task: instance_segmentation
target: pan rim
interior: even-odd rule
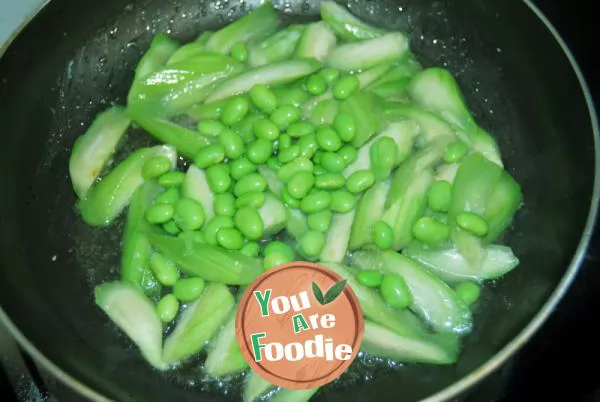
[[[545,26],[559,45],[567,58],[583,92],[587,106],[594,137],[594,152],[595,162],[593,192],[587,219],[579,244],[563,277],[547,300],[528,324],[508,343],[481,366],[452,384],[421,400],[423,402],[440,402],[449,400],[470,389],[496,371],[523,347],[540,329],[561,301],[571,286],[581,267],[596,225],[600,200],[600,131],[597,112],[586,80],[579,65],[567,44],[554,26],[535,4],[530,0],[522,0]],[[44,355],[36,346],[31,343],[12,321],[0,305],[0,319],[13,337],[35,361],[40,363],[58,379],[82,395],[95,401],[112,401],[107,397],[67,372]],[[4,43],[0,43],[0,59],[4,56],[12,43],[40,12],[50,4],[52,0],[45,0],[25,18],[22,22],[9,36]]]

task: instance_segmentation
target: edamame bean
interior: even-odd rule
[[[207,146],[201,149],[195,157],[194,162],[197,166],[204,169],[222,162],[225,157],[225,150],[223,145],[215,143]]]
[[[157,156],[152,158],[151,158],[145,162],[142,168],[142,177],[145,179],[152,179],[160,176],[170,171],[171,169],[171,161],[167,157],[163,156]]]
[[[232,180],[229,174],[229,169],[226,165],[222,164],[218,164],[210,167],[206,170],[206,174],[208,183],[213,193],[219,194],[228,191],[232,184]]]
[[[263,116],[257,113],[248,114],[244,119],[231,127],[233,131],[237,133],[241,137],[245,144],[248,144],[256,140],[253,128],[254,122],[263,118]]]
[[[338,79],[333,86],[332,91],[334,98],[340,100],[344,100],[350,97],[359,87],[360,83],[357,77],[353,75],[347,75]]]
[[[327,210],[324,210],[316,213],[309,214],[307,219],[308,227],[312,230],[322,232],[326,232],[331,225],[333,215],[331,211]]]
[[[221,246],[229,250],[238,250],[242,248],[244,244],[244,239],[241,233],[237,229],[233,228],[221,228],[217,233],[217,243]]]
[[[242,195],[236,200],[235,205],[236,208],[249,207],[257,209],[262,207],[264,205],[266,198],[264,192],[249,192]]]
[[[264,258],[263,263],[263,267],[265,271],[271,268],[290,262],[291,260],[287,258],[287,256],[279,252],[274,252],[269,254]]]
[[[288,245],[280,241],[272,241],[265,247],[264,251],[264,255],[267,256],[273,253],[278,253],[283,255],[289,261],[293,261],[295,254],[292,248]]]
[[[312,172],[314,167],[312,161],[304,157],[301,156],[285,164],[281,167],[277,173],[277,176],[280,181],[287,183],[294,173],[301,171],[308,172]]]
[[[334,68],[324,68],[324,69],[320,71],[320,73],[324,78],[327,83],[331,83],[338,79],[338,78],[340,74],[339,70],[338,70]]]
[[[237,61],[241,63],[244,63],[248,58],[248,50],[246,46],[243,42],[239,42],[235,44],[234,44],[231,49],[231,57]]]
[[[353,173],[347,178],[346,185],[346,189],[353,194],[357,194],[362,192],[366,190],[372,186],[375,182],[375,177],[372,171],[366,169],[364,170],[359,170]]]
[[[240,249],[241,253],[247,256],[252,257],[258,257],[258,256],[260,252],[260,247],[258,243],[256,242],[250,242],[246,244]]]
[[[412,229],[413,234],[416,239],[426,244],[434,245],[442,242],[449,238],[450,234],[450,227],[438,221],[431,217],[421,217],[414,225]]]
[[[175,319],[178,313],[180,304],[178,300],[175,295],[171,294],[167,294],[160,299],[156,306],[156,310],[162,322],[168,323]]]
[[[262,164],[266,162],[269,158],[273,152],[273,145],[271,141],[261,138],[248,145],[247,152],[247,157],[252,163],[257,164]]]
[[[315,129],[314,125],[308,122],[301,121],[291,124],[287,130],[288,135],[293,138],[299,138],[304,136],[310,134],[314,133]]]
[[[333,127],[341,139],[345,142],[351,142],[354,138],[356,134],[356,124],[353,117],[349,114],[344,112],[340,112],[335,116],[333,123]]]
[[[164,187],[176,187],[180,186],[186,176],[183,172],[175,171],[172,172],[168,172],[163,174],[164,175],[159,176],[157,180],[158,184]]]
[[[372,288],[376,288],[380,287],[383,279],[383,275],[379,271],[373,270],[362,270],[357,273],[356,278],[358,282],[365,286]]]
[[[175,212],[173,205],[169,204],[154,204],[147,208],[145,215],[147,221],[153,224],[160,224],[165,223],[172,219]]]
[[[263,84],[259,84],[254,86],[250,91],[250,97],[254,105],[260,110],[266,113],[271,114],[276,110],[277,106],[277,99],[275,95],[267,86]]]
[[[325,234],[321,232],[310,230],[300,239],[299,244],[300,251],[304,254],[310,257],[314,257],[318,256],[324,246],[325,242]]]
[[[384,274],[380,287],[381,294],[386,303],[390,306],[397,309],[403,309],[409,307],[412,302],[412,296],[404,278],[394,273]]]
[[[320,165],[330,172],[335,173],[341,173],[344,169],[346,165],[345,164],[343,158],[339,154],[332,152],[324,152],[320,160]]]
[[[291,196],[288,192],[287,188],[283,187],[281,191],[281,196],[284,203],[288,206],[292,208],[300,208],[300,200],[297,199]]]
[[[291,106],[298,107],[302,105],[309,98],[309,94],[300,87],[294,86],[290,87],[285,85],[285,87],[281,87],[275,92],[279,106]]]
[[[292,124],[296,122],[300,119],[301,115],[300,110],[296,107],[289,105],[283,105],[278,108],[271,114],[270,118],[273,123],[281,130],[285,130]]]
[[[310,159],[314,156],[318,149],[318,145],[316,139],[316,134],[308,134],[298,139],[297,144],[300,150],[300,155],[308,159]]]
[[[277,171],[281,168],[282,164],[277,157],[273,156],[267,160],[267,166],[274,171]]]
[[[293,145],[292,142],[291,138],[289,135],[285,134],[281,134],[279,138],[279,149],[280,151],[285,150]]]
[[[182,231],[181,230],[174,221],[175,220],[170,220],[170,221],[162,225],[162,229],[167,233],[172,235],[176,235],[180,233]]]
[[[446,163],[451,164],[459,162],[468,152],[468,148],[466,144],[460,140],[456,140],[447,146],[445,150],[443,155],[443,159]]]
[[[272,141],[276,140],[279,136],[280,132],[277,126],[269,119],[264,118],[254,122],[254,127],[253,127],[256,138],[261,138],[265,140]]]
[[[313,95],[316,96],[322,95],[327,89],[328,85],[326,79],[320,74],[315,74],[310,77],[307,82],[306,87],[308,92]]]
[[[394,232],[392,228],[385,222],[381,221],[377,221],[372,228],[372,234],[373,242],[379,249],[386,250],[391,248],[394,242]]]
[[[206,224],[203,230],[204,236],[206,243],[213,245],[217,245],[217,235],[218,231],[222,228],[231,228],[235,227],[234,221],[231,217],[222,215],[216,215]]]
[[[452,199],[452,186],[449,182],[442,180],[434,182],[428,191],[427,198],[428,196],[428,205],[433,211],[440,212],[448,212]]]
[[[313,174],[317,177],[324,174],[328,174],[329,172],[320,165],[316,165],[313,170]]]
[[[248,158],[245,157],[232,161],[228,163],[230,174],[234,180],[238,180],[252,173],[256,172],[257,166],[253,163],[252,163]]]
[[[203,232],[199,231],[195,231],[193,237],[194,242],[197,243],[206,243],[206,240]]]
[[[357,152],[356,148],[355,148],[350,145],[345,145],[337,152],[338,154],[342,159],[346,167],[347,166],[349,165],[357,159]]]
[[[332,196],[328,192],[319,190],[306,196],[306,197],[301,200],[300,207],[302,211],[308,214],[315,213],[323,210],[328,208],[332,203]]]
[[[356,204],[356,201],[354,195],[344,190],[338,190],[331,193],[331,203],[330,207],[334,212],[343,213],[347,213],[353,210]]]
[[[335,190],[343,187],[345,183],[345,178],[341,174],[337,173],[323,173],[315,178],[315,187],[319,189],[326,190]]]
[[[151,257],[149,262],[149,266],[152,272],[156,278],[158,282],[165,286],[173,286],[178,280],[180,276],[177,267],[173,261],[165,257],[159,253],[153,253]]]
[[[243,139],[236,133],[229,129],[223,129],[219,135],[219,143],[223,146],[225,154],[229,159],[238,159],[244,154],[245,150],[245,144]]]
[[[305,197],[313,187],[315,182],[314,176],[309,172],[304,172],[300,171],[293,174],[289,181],[286,184],[289,195],[297,199],[301,199]]]
[[[248,114],[249,108],[249,101],[244,97],[237,97],[230,100],[228,104],[224,108],[221,117],[222,123],[228,126],[230,126],[240,121]]]
[[[201,278],[196,277],[192,278],[180,279],[173,287],[173,293],[176,297],[178,299],[184,302],[190,302],[197,299],[201,295],[204,290],[205,286],[205,281]]]
[[[278,156],[278,160],[283,163],[286,163],[291,161],[300,156],[300,150],[299,145],[295,144],[279,152]]]
[[[481,293],[480,288],[477,284],[470,282],[464,282],[456,286],[455,291],[458,296],[468,305],[471,305],[479,299]]]
[[[169,188],[167,189],[162,193],[154,200],[154,204],[174,204],[178,201],[180,196],[178,188],[172,187],[174,188]]]
[[[320,150],[318,150],[313,157],[313,160],[315,164],[320,165],[324,151]]]
[[[175,206],[174,222],[183,230],[198,230],[205,224],[205,214],[202,205],[193,199],[189,198],[181,198]]]
[[[388,178],[397,161],[397,144],[391,137],[383,137],[376,140],[372,145],[370,149],[370,163],[375,175],[376,180],[380,181]]]
[[[226,127],[218,120],[208,119],[206,120],[202,120],[197,124],[197,128],[200,134],[211,137],[217,137]]]
[[[230,193],[226,192],[227,193],[217,194],[214,198],[213,207],[214,205],[214,211],[216,215],[234,216],[235,212],[235,203],[236,201],[234,196]]]
[[[252,173],[243,177],[238,181],[234,187],[234,192],[235,196],[239,197],[247,193],[254,192],[263,192],[266,188],[267,184],[265,179],[261,175],[257,173]]]
[[[488,234],[488,225],[486,221],[480,216],[472,212],[460,212],[456,217],[456,222],[459,227],[464,230],[474,235],[482,237]]]
[[[316,133],[316,139],[317,143],[323,150],[333,152],[337,151],[342,147],[342,142],[340,138],[334,129],[329,126],[326,125],[319,127]]]
[[[264,223],[260,215],[256,209],[248,207],[239,208],[235,215],[234,220],[236,226],[245,237],[251,240],[256,240],[262,237],[264,233]]]

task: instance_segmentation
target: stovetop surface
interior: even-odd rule
[[[552,316],[537,334],[509,363],[478,386],[466,400],[470,402],[483,401],[526,401],[561,400],[573,402],[600,402],[600,369],[595,365],[600,359],[600,340],[596,326],[600,317],[600,235],[595,235],[587,258],[570,290]],[[594,2],[554,0],[538,0],[534,1],[552,22],[570,47],[582,69],[598,105],[600,98],[600,64],[598,60],[598,50]],[[40,0],[0,0],[0,42],[28,13]],[[0,401],[18,400],[7,379],[15,376],[0,370]],[[18,390],[20,401],[55,400],[52,396],[43,396],[36,389]],[[56,381],[50,378],[36,378],[40,382],[48,382],[57,386]],[[81,400],[71,395],[63,400]],[[0,348],[0,358],[4,352]]]

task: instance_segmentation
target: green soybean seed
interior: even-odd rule
[[[224,129],[219,135],[219,143],[223,146],[225,154],[229,159],[237,159],[241,157],[245,151],[245,144],[243,139],[236,133],[229,129]]]
[[[333,86],[332,91],[334,98],[340,100],[344,100],[350,97],[359,87],[360,83],[357,77],[353,75],[347,75],[338,79]]]
[[[353,173],[347,178],[346,185],[346,189],[350,192],[356,194],[360,193],[366,190],[372,186],[375,182],[375,177],[372,171],[367,169],[363,170],[359,170]]]
[[[315,178],[315,187],[319,189],[326,190],[335,190],[339,189],[343,187],[345,183],[345,178],[341,174],[337,173],[329,173],[327,172],[320,175]]]
[[[286,163],[291,161],[300,156],[300,147],[296,144],[293,145],[279,152],[278,156],[278,160],[282,163]]]
[[[189,302],[197,299],[201,295],[204,290],[205,286],[205,281],[201,278],[196,277],[192,278],[180,279],[173,287],[173,293],[176,297],[178,299],[184,302]]]
[[[273,253],[279,253],[284,255],[288,261],[293,261],[295,254],[292,248],[288,245],[280,241],[272,241],[264,248],[264,255],[267,256]]]
[[[289,195],[297,199],[301,199],[305,197],[310,191],[313,187],[315,182],[315,178],[312,173],[300,171],[293,174],[289,180],[286,185]]]
[[[330,210],[324,210],[319,212],[313,213],[308,215],[307,219],[308,227],[312,230],[322,232],[326,232],[331,225],[333,214]]]
[[[217,233],[217,244],[229,250],[238,250],[242,248],[244,244],[244,239],[241,233],[237,229],[233,228],[221,228]]]
[[[201,149],[195,157],[194,162],[197,166],[204,169],[222,162],[225,157],[225,150],[222,144],[215,143],[207,146]]]
[[[158,253],[153,253],[149,261],[149,266],[152,272],[158,281],[160,283],[165,286],[173,286],[179,279],[180,275],[175,263],[171,260]]]
[[[394,273],[384,274],[380,287],[381,294],[386,303],[390,306],[397,309],[403,309],[409,307],[412,302],[412,296],[404,278]]]
[[[235,204],[236,200],[234,196],[230,193],[226,192],[227,193],[217,194],[214,198],[213,205],[214,211],[216,215],[234,216],[235,212]]]
[[[168,323],[174,320],[178,313],[180,305],[178,300],[175,295],[171,294],[167,294],[160,299],[156,306],[156,310],[162,322]]]
[[[311,160],[305,157],[301,156],[285,164],[281,167],[277,173],[277,177],[281,182],[286,183],[296,173],[300,171],[309,172],[313,172],[314,166]]]
[[[288,85],[284,87],[280,87],[276,90],[273,90],[276,94],[278,105],[283,106],[291,106],[298,107],[302,105],[309,98],[309,94],[300,87],[296,86],[289,87]]]
[[[241,63],[245,63],[248,58],[248,50],[246,46],[243,42],[238,42],[232,46],[230,54],[233,59]]]
[[[351,142],[354,138],[356,134],[356,124],[354,118],[349,114],[344,112],[340,112],[335,116],[333,123],[333,127],[343,142]]]
[[[248,207],[244,207],[237,210],[234,220],[236,226],[245,237],[251,240],[257,240],[263,236],[264,232],[264,223],[260,215],[256,209]]]
[[[175,211],[174,220],[179,227],[184,230],[198,230],[205,224],[205,214],[202,205],[193,199],[189,198],[181,198],[175,206]]]
[[[235,207],[238,209],[244,207],[249,207],[257,209],[262,207],[266,200],[266,195],[262,192],[249,192],[240,196],[235,202]]]
[[[330,207],[334,212],[343,213],[347,213],[353,210],[356,204],[356,201],[354,195],[344,190],[338,190],[331,193],[331,203]]]
[[[292,124],[296,122],[300,119],[301,115],[300,111],[297,107],[289,105],[284,105],[276,109],[270,116],[271,121],[281,130],[286,130]]]
[[[281,168],[282,164],[277,157],[273,156],[269,158],[266,163],[268,167],[274,171],[278,171]]]
[[[277,126],[269,119],[264,118],[254,122],[254,126],[253,126],[255,137],[267,140],[272,141],[276,140],[279,136],[280,132]]]
[[[376,288],[380,287],[383,279],[383,275],[379,271],[373,270],[361,270],[356,274],[356,278],[359,283],[370,288]]]
[[[300,200],[297,199],[291,196],[288,192],[287,188],[283,187],[281,191],[281,196],[284,203],[291,208],[300,208]]]
[[[327,209],[331,205],[332,201],[332,196],[328,192],[319,190],[306,196],[306,197],[301,200],[300,207],[302,211],[308,214],[315,213]]]
[[[354,162],[357,158],[358,153],[356,149],[350,145],[344,145],[337,153],[342,159],[346,167],[347,166]]]
[[[182,231],[181,230],[178,225],[173,221],[175,220],[170,220],[170,221],[162,225],[162,229],[167,233],[172,235],[176,235],[180,233]]]
[[[155,224],[160,224],[165,223],[172,219],[175,212],[173,205],[169,204],[154,204],[147,208],[145,215],[146,220],[150,223]]]
[[[320,165],[318,165],[314,167],[313,174],[317,177],[324,174],[328,174],[329,172]]]
[[[433,244],[438,244],[448,239],[450,235],[450,227],[438,221],[431,217],[421,217],[414,225],[412,229],[413,234],[416,239],[426,244],[435,245]]]
[[[321,163],[322,157],[325,152],[321,150],[318,150],[313,157],[313,159],[314,163],[318,165]]]
[[[328,171],[334,173],[341,173],[346,166],[343,158],[339,154],[332,152],[325,152],[322,156],[320,160],[320,165],[324,167]]]
[[[253,142],[256,138],[254,134],[253,128],[254,122],[258,120],[263,118],[263,116],[257,113],[253,113],[248,115],[243,119],[239,122],[232,126],[231,129],[235,132],[241,137],[245,144]]]
[[[257,166],[253,163],[246,157],[244,157],[239,159],[232,161],[228,163],[230,174],[233,179],[238,180],[252,173],[256,172]]]
[[[293,145],[292,142],[291,138],[289,135],[285,134],[281,134],[279,138],[279,150],[285,150]]]
[[[269,254],[264,258],[263,263],[263,267],[265,271],[272,268],[292,261],[292,260],[288,258],[285,254],[278,252],[274,252]]]
[[[370,148],[370,162],[371,166],[374,171],[376,180],[384,180],[389,176],[397,161],[397,143],[390,137],[382,137],[375,141]]]
[[[477,284],[470,282],[464,282],[456,286],[455,291],[458,296],[468,305],[475,303],[479,299],[481,291],[479,286]]]
[[[171,169],[171,161],[167,157],[163,156],[158,156],[150,159],[145,162],[142,168],[142,177],[145,179],[152,179],[162,175],[170,171]]]
[[[293,138],[299,138],[304,136],[310,134],[314,133],[315,129],[314,125],[308,122],[301,121],[291,124],[287,130],[288,135]]]
[[[277,107],[277,99],[275,95],[267,86],[263,84],[259,84],[254,86],[250,91],[250,98],[252,102],[256,107],[263,112],[269,114],[273,113]]]
[[[240,121],[248,114],[249,108],[249,101],[244,97],[237,97],[230,100],[228,104],[224,107],[221,118],[222,123],[228,126],[230,126]]]
[[[464,230],[474,235],[482,237],[488,234],[488,225],[486,221],[479,215],[472,212],[460,212],[456,217],[456,222],[459,227]]]
[[[372,228],[372,234],[373,242],[378,248],[382,250],[386,250],[391,248],[394,242],[394,232],[392,228],[385,222],[381,221],[377,221]]]
[[[198,123],[197,128],[200,134],[211,137],[217,137],[226,127],[218,120],[208,119],[206,120],[202,120]]]
[[[427,195],[428,205],[433,211],[440,212],[448,212],[452,199],[452,186],[448,181],[440,180],[433,183],[429,190]]]
[[[229,190],[232,184],[232,180],[229,174],[229,169],[226,165],[222,164],[218,164],[210,167],[206,170],[206,175],[209,186],[214,193],[218,194],[223,193]]]
[[[168,172],[163,174],[159,176],[157,180],[158,184],[164,187],[176,187],[180,186],[183,181],[185,177],[185,173],[177,171]]]
[[[246,244],[240,249],[241,253],[247,256],[252,257],[258,257],[258,256],[260,252],[260,245],[256,242],[250,242]]]
[[[299,244],[300,251],[304,254],[310,257],[315,257],[319,255],[324,246],[325,242],[325,234],[321,232],[310,230],[300,239]]]
[[[205,242],[212,245],[217,245],[217,235],[218,231],[222,228],[231,228],[235,227],[234,221],[231,217],[222,215],[217,215],[212,218],[205,226],[203,230]]]
[[[171,188],[168,188],[162,193],[154,200],[154,204],[175,204],[179,199],[180,198],[179,189],[175,187]]]
[[[447,146],[445,150],[443,155],[443,159],[446,163],[451,164],[459,162],[468,152],[468,148],[466,144],[460,140],[456,140]]]
[[[206,243],[206,239],[203,232],[199,231],[195,231],[193,235],[193,239],[195,243]]]
[[[273,144],[271,141],[261,138],[255,141],[248,146],[247,151],[247,157],[252,163],[257,164],[262,164],[266,162],[269,158],[273,152]]]
[[[320,73],[323,77],[327,83],[331,83],[338,79],[340,75],[340,71],[334,68],[324,68],[324,69],[320,71]]]
[[[310,159],[314,156],[318,149],[318,145],[316,139],[316,134],[309,134],[299,138],[296,144],[300,150],[300,155],[308,159]]]
[[[342,146],[342,142],[340,138],[334,129],[330,126],[324,125],[319,128],[316,133],[316,139],[317,143],[323,150],[328,151],[334,152],[339,150]]]
[[[235,196],[239,197],[247,193],[254,192],[262,192],[266,189],[267,185],[266,181],[260,174],[256,173],[252,173],[245,176],[238,181],[234,187],[234,192]]]
[[[320,74],[315,74],[310,77],[307,82],[306,87],[308,92],[313,95],[316,96],[322,95],[328,88],[328,84],[325,78]]]

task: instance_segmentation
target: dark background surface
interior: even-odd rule
[[[548,321],[532,340],[505,366],[474,390],[467,401],[529,401],[554,400],[577,401],[600,401],[600,369],[595,365],[600,359],[599,333],[596,326],[600,311],[600,236],[595,236],[587,258],[570,291]],[[594,3],[581,1],[539,0],[535,2],[556,27],[571,49],[584,73],[597,104],[600,99],[600,86],[597,35]],[[4,374],[0,371],[0,402],[13,400]]]

